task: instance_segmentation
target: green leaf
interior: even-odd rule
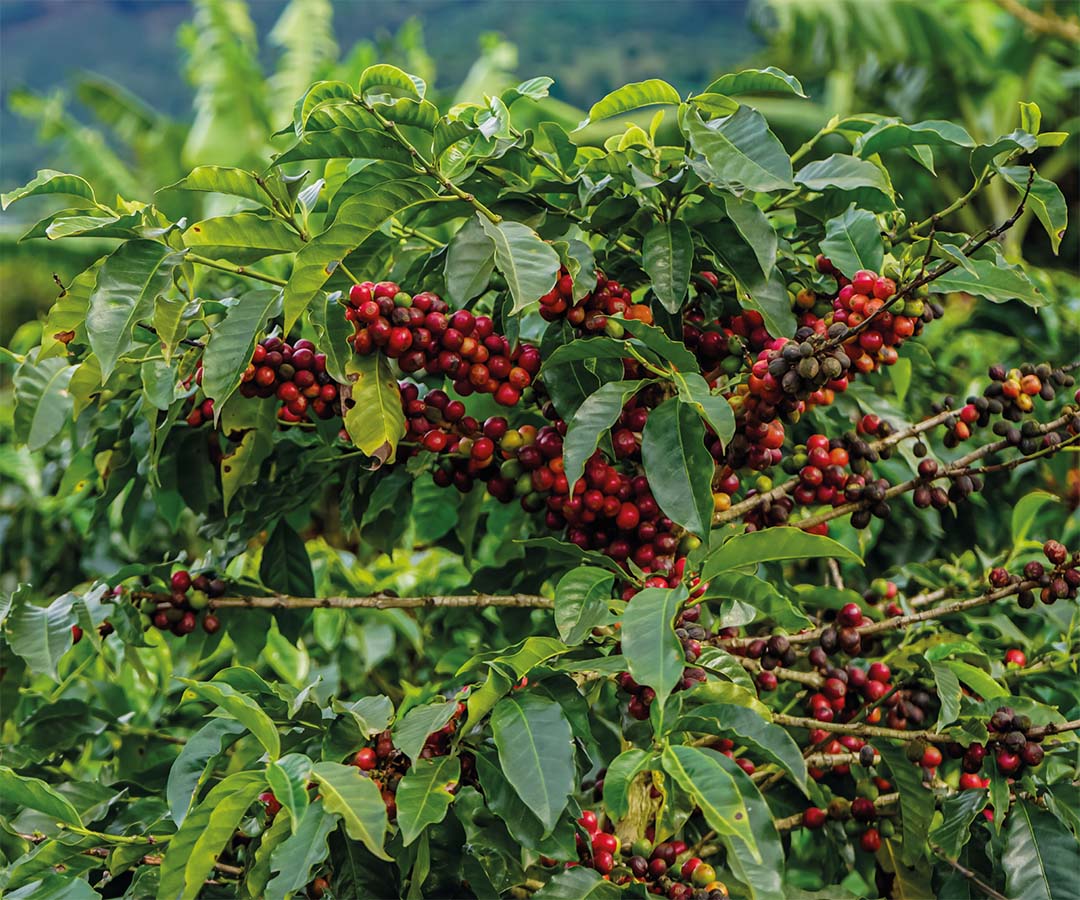
[[[395,746],[403,752],[406,756],[415,761],[418,757],[428,736],[446,725],[455,712],[456,701],[451,700],[445,702],[414,707],[402,718],[395,723],[392,731]]]
[[[265,748],[273,760],[280,756],[280,737],[276,727],[270,717],[258,704],[254,699],[223,682],[203,682],[186,678],[178,678],[190,692],[200,699],[219,707],[247,728]]]
[[[313,764],[310,758],[300,753],[290,753],[268,763],[266,771],[266,780],[275,797],[288,812],[293,823],[293,831],[297,831],[308,808],[308,799],[307,786],[311,769]]]
[[[747,533],[733,537],[711,553],[706,558],[701,575],[702,581],[708,581],[721,572],[752,566],[765,562],[794,559],[829,558],[862,564],[861,558],[846,546],[828,537],[810,534],[794,527],[774,527],[766,530]]]
[[[696,373],[688,373],[676,377],[680,400],[685,404],[693,407],[702,418],[715,432],[725,447],[734,434],[735,426],[734,414],[728,400],[718,394],[713,394],[704,378]]]
[[[1068,207],[1061,190],[1056,183],[1034,173],[1031,182],[1031,187],[1027,199],[1027,204],[1035,213],[1050,239],[1052,249],[1056,256],[1068,225]],[[1026,190],[1030,171],[1028,167],[1018,166],[1016,167],[1002,167],[998,171],[1022,196]]]
[[[350,838],[362,842],[373,855],[382,860],[391,860],[383,848],[383,843],[387,826],[386,808],[379,789],[371,779],[362,775],[358,768],[330,762],[323,762],[315,765],[312,770],[312,777],[319,785],[326,811],[340,815]]]
[[[674,745],[664,749],[662,759],[664,770],[676,780],[682,788],[692,796],[709,826],[720,835],[738,837],[757,860],[762,859],[750,826],[749,812],[731,774],[721,765],[719,753],[694,747]]]
[[[426,760],[417,760],[400,782],[396,792],[396,799],[398,812],[397,821],[406,847],[410,844],[429,826],[441,822],[445,817],[453,798],[450,789],[458,782],[460,775],[460,763],[456,756],[444,756]]]
[[[554,603],[554,619],[560,636],[566,644],[575,645],[582,643],[595,627],[603,623],[608,617],[608,607],[615,576],[610,572],[595,568],[579,567],[568,571],[556,585]]]
[[[276,404],[272,401],[259,406],[263,416],[263,424],[245,430],[239,444],[221,459],[221,480],[224,511],[228,513],[231,502],[240,489],[257,481],[263,462],[272,455],[273,449],[272,429],[276,426]]]
[[[344,425],[354,443],[362,452],[383,462],[394,462],[397,444],[405,434],[404,415],[400,398],[400,389],[387,359],[381,352],[365,356],[356,356],[349,362],[348,371],[358,376],[349,386],[353,406],[346,405]]]
[[[627,606],[621,618],[622,651],[631,674],[636,681],[653,689],[656,693],[656,701],[661,708],[682,676],[686,664],[684,650],[674,631],[674,620],[688,594],[684,585],[673,588],[647,588],[636,593]]]
[[[625,85],[608,94],[590,108],[586,122],[595,122],[631,111],[642,107],[661,104],[666,105],[680,105],[681,98],[677,90],[662,79],[649,79],[644,81]]]
[[[313,120],[312,127],[291,147],[275,159],[274,164],[280,166],[293,162],[320,159],[361,159],[386,160],[408,165],[410,157],[406,149],[383,131],[370,128],[359,130],[338,127],[327,130],[315,130]],[[329,109],[325,109],[314,115],[312,119]]]
[[[1011,535],[1013,545],[1019,545],[1025,540],[1034,522],[1039,510],[1048,503],[1061,501],[1057,495],[1041,490],[1035,490],[1024,495],[1014,506],[1011,518]]]
[[[232,837],[242,818],[266,784],[263,772],[244,771],[231,774],[215,785],[202,802],[192,810],[179,829],[170,840],[161,866],[158,900],[193,900],[203,890],[203,883],[212,870],[218,854]]]
[[[685,298],[693,265],[694,247],[689,227],[682,221],[677,219],[669,222],[659,223],[644,235],[642,250],[643,265],[651,281],[653,290],[665,309],[674,315],[680,309]]]
[[[407,73],[393,65],[385,64],[378,64],[367,67],[361,75],[359,82],[360,94],[366,98],[371,93],[383,94],[390,93],[397,95],[403,94],[419,100],[423,99],[426,92],[426,85],[422,78]]]
[[[807,98],[798,79],[775,67],[770,66],[763,69],[747,69],[736,73],[723,75],[708,86],[703,93],[713,93],[725,95],[772,93],[781,93],[792,94],[801,98]]]
[[[6,638],[10,649],[24,661],[31,672],[46,674],[55,681],[59,681],[57,666],[60,659],[72,645],[71,626],[76,623],[72,607],[76,595],[70,593],[62,595],[46,607],[35,606],[21,598],[22,590],[16,592],[13,609],[5,619]]]
[[[921,768],[908,760],[902,747],[885,742],[874,744],[888,766],[894,783],[899,792],[903,835],[901,857],[904,865],[912,866],[926,855],[926,838],[935,807],[935,795],[922,784]]]
[[[953,671],[962,683],[966,684],[974,691],[985,699],[989,700],[1008,695],[1008,691],[984,671],[961,661],[949,659],[944,661],[944,665]]]
[[[444,274],[448,296],[453,305],[462,307],[486,290],[494,267],[495,257],[495,245],[477,218],[470,218],[451,240],[447,247]]]
[[[342,81],[325,80],[315,82],[298,102],[294,108],[294,130],[297,136],[302,136],[306,128],[308,120],[315,110],[329,105],[350,104],[354,102],[355,92],[349,84]]]
[[[336,382],[343,384],[348,381],[347,372],[348,364],[352,357],[352,351],[346,340],[353,332],[352,326],[345,318],[339,295],[335,293],[326,295],[322,303],[317,302],[310,310],[310,319],[316,332],[318,349],[327,355],[327,371]]]
[[[768,277],[775,267],[778,243],[776,232],[762,210],[754,202],[731,195],[724,195],[724,206],[728,217],[754,255],[763,277]]]
[[[167,363],[171,360],[182,339],[186,336],[190,319],[197,308],[197,304],[191,304],[183,297],[172,298],[160,295],[155,301],[152,324],[162,345],[162,352]]]
[[[329,854],[327,839],[338,823],[337,816],[328,814],[321,800],[316,800],[306,808],[300,821],[294,824],[293,834],[273,847],[269,860],[259,877],[259,881],[253,881],[254,869],[249,876],[248,887],[257,886],[261,880],[266,891],[252,892],[255,897],[265,896],[266,900],[283,900],[296,894],[312,881],[312,874],[326,859]],[[264,879],[268,877],[271,871],[279,873],[267,883]],[[269,829],[262,838],[262,842],[266,842]],[[278,825],[276,820],[272,829]]]
[[[262,833],[246,874],[244,884],[249,897],[264,897],[267,883],[271,877],[271,865],[274,851],[288,839],[293,839],[292,830],[292,819],[287,816],[277,816]],[[321,799],[309,806],[307,815],[314,820],[315,816],[310,810],[317,805],[321,813]],[[330,817],[331,821],[336,825],[336,817]]]
[[[297,233],[279,219],[262,216],[252,212],[242,212],[237,214],[206,219],[191,225],[182,235],[186,246],[200,255],[213,259],[225,259],[233,263],[244,265],[272,255],[295,252],[305,245]]]
[[[5,210],[13,203],[26,197],[50,194],[63,194],[82,198],[89,201],[89,205],[98,206],[92,186],[80,176],[64,173],[50,169],[38,170],[36,177],[22,187],[0,195],[0,209]]]
[[[642,748],[630,748],[619,754],[608,766],[603,785],[603,798],[604,808],[610,820],[617,821],[625,817],[629,811],[629,792],[631,785],[638,774],[658,764],[657,757]]]
[[[895,148],[908,148],[918,146],[957,146],[970,148],[975,146],[975,142],[962,126],[948,121],[930,120],[909,125],[893,117],[880,122],[858,138],[853,149],[854,154],[864,158]]]
[[[183,190],[218,193],[241,197],[266,205],[271,201],[271,195],[260,185],[261,177],[252,172],[238,168],[208,165],[195,167],[187,177],[161,190]]]
[[[334,223],[330,228],[316,236],[297,253],[289,280],[284,290],[285,332],[289,332],[343,260],[361,246],[388,221],[411,207],[427,202],[434,196],[431,189],[417,181],[390,181],[382,186],[351,197],[341,205]]]
[[[520,222],[504,221],[494,224],[480,216],[479,220],[484,231],[494,244],[494,265],[504,277],[513,299],[512,316],[550,291],[556,281],[560,266],[560,262],[557,251],[549,244],[542,240],[532,228]]]
[[[17,368],[14,378],[15,395],[14,426],[16,438],[32,451],[40,450],[47,445],[57,436],[72,417],[74,405],[69,386],[77,367],[68,364],[66,358],[52,357],[35,363],[28,359]]]
[[[786,900],[790,895],[784,879],[785,860],[784,849],[774,824],[772,813],[757,787],[734,761],[721,754],[714,754],[722,768],[733,778],[737,789],[749,813],[750,826],[756,848],[760,853],[760,861],[739,835],[720,835],[727,852],[727,863],[736,877],[745,885],[752,900]]]
[[[799,747],[784,728],[767,721],[751,709],[739,705],[707,704],[693,710],[691,716],[715,719],[717,732],[731,732],[738,737],[737,743],[750,745],[756,757],[760,756],[784,769],[800,789],[808,796],[808,777],[806,765]]]
[[[85,879],[49,872],[44,878],[33,881],[19,888],[5,893],[6,900],[100,900],[101,896]],[[76,871],[83,866],[79,863],[64,868],[70,871]]]
[[[869,188],[891,197],[893,192],[883,171],[878,165],[855,156],[838,153],[824,159],[812,162],[804,166],[794,177],[795,182],[814,192],[824,192],[830,189],[848,191]]]
[[[601,440],[619,418],[626,403],[646,382],[642,380],[609,382],[587,397],[571,418],[564,441],[565,474],[569,485],[574,486],[582,476],[586,463],[596,450]]]
[[[19,774],[7,766],[0,766],[0,793],[4,798],[7,809],[5,816],[11,818],[12,808],[23,808],[42,813],[61,823],[82,826],[83,821],[79,814],[69,801],[43,781],[35,778]]]
[[[535,900],[618,900],[622,895],[622,891],[614,884],[605,879],[594,869],[581,866],[576,866],[560,872],[554,876],[536,893],[532,895]]]
[[[517,692],[498,701],[491,715],[491,727],[503,773],[521,799],[539,819],[547,836],[554,828],[577,783],[571,727],[558,703],[534,693]]]
[[[683,373],[699,372],[699,365],[696,356],[680,341],[672,340],[659,326],[649,325],[637,319],[620,319],[619,321],[634,338],[661,359]]]
[[[1029,800],[1018,800],[1008,814],[1004,850],[1001,857],[1001,865],[1005,874],[1005,888],[1010,900],[1055,900],[1075,897],[1077,849],[1075,838],[1055,816],[1040,809]],[[997,815],[1004,815],[1005,809],[998,807],[995,811]]]
[[[643,465],[656,501],[666,516],[696,535],[707,536],[710,530],[713,507],[711,483],[715,465],[714,460],[704,445],[705,433],[703,424],[696,409],[676,398],[670,398],[652,411],[644,427],[641,452]]]
[[[170,768],[166,790],[170,817],[178,826],[182,824],[201,785],[214,760],[246,730],[243,725],[234,720],[225,718],[212,718],[189,738]]]
[[[941,728],[955,721],[960,712],[962,692],[958,677],[949,667],[941,663],[933,662],[930,666],[941,705],[936,724],[936,728]]]
[[[90,298],[86,319],[86,325],[90,346],[100,362],[103,379],[108,379],[119,358],[132,346],[132,329],[138,320],[150,314],[155,298],[170,286],[173,269],[182,261],[185,251],[176,251],[164,244],[146,240],[133,240],[123,244],[106,259],[99,270],[96,286]]]
[[[879,273],[883,262],[884,252],[880,228],[875,214],[852,207],[841,215],[826,222],[826,236],[820,243],[821,252],[827,256],[837,269],[850,277],[861,268]]]
[[[733,115],[706,124],[696,110],[689,110],[683,122],[683,127],[694,152],[704,156],[709,168],[710,179],[722,188],[737,190],[771,191],[794,188],[793,173],[790,158],[781,143],[769,129],[765,119],[757,110],[741,105]]]
[[[966,789],[944,800],[941,805],[942,820],[930,830],[928,837],[930,844],[940,849],[950,859],[956,860],[972,835],[971,829],[972,823],[988,802],[987,791]]]
[[[314,578],[310,559],[302,539],[285,519],[281,518],[277,521],[263,549],[259,570],[259,580],[272,590],[282,594],[309,597],[315,594]]]
[[[978,178],[983,175],[987,165],[993,165],[996,158],[1007,152],[1011,155],[1032,152],[1040,145],[1035,135],[1022,130],[1015,130],[1011,134],[1002,136],[991,144],[978,146],[971,152],[970,163],[972,173]],[[1021,167],[1024,173],[1024,181],[1026,184],[1027,172],[1027,167]]]
[[[1031,308],[1039,308],[1047,304],[1046,298],[1032,282],[1020,266],[987,259],[969,259],[974,272],[956,269],[930,282],[929,290],[934,293],[966,292],[980,296],[996,303],[1017,299]]]
[[[724,623],[736,626],[763,619],[790,631],[794,631],[811,626],[811,620],[769,582],[755,575],[745,575],[731,570],[711,575],[703,602],[721,598],[734,601],[723,606],[720,617]]]

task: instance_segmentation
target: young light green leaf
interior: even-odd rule
[[[252,200],[262,205],[268,205],[272,197],[259,183],[264,180],[253,172],[238,168],[208,165],[195,167],[185,178],[161,190],[181,190],[220,193]]]
[[[358,768],[331,762],[320,762],[312,768],[312,778],[319,784],[326,812],[340,814],[350,839],[362,842],[373,855],[382,860],[391,860],[383,847],[387,823],[386,807],[380,792],[373,780],[361,774]]]
[[[685,665],[685,652],[674,630],[674,620],[688,594],[684,585],[673,588],[647,588],[638,592],[629,602],[621,618],[622,651],[631,674],[636,681],[653,689],[656,694],[656,702],[662,706],[682,676]]]
[[[779,93],[792,94],[801,98],[807,98],[798,79],[775,67],[770,66],[763,69],[748,69],[735,73],[723,75],[708,86],[703,93],[711,93],[727,95],[770,93]]]
[[[158,900],[194,900],[203,889],[203,883],[212,870],[218,854],[231,838],[246,812],[266,785],[263,772],[242,771],[228,775],[211,790],[203,801],[194,808],[170,840],[161,866]]]
[[[971,270],[955,269],[930,282],[929,288],[932,293],[966,292],[984,297],[992,302],[999,303],[1015,299],[1035,309],[1047,305],[1047,298],[1032,282],[1020,266],[1001,261],[971,258]]]
[[[385,64],[378,64],[367,67],[360,76],[359,86],[361,95],[366,97],[371,93],[379,94],[392,93],[398,95],[405,95],[418,100],[423,100],[426,92],[426,84],[423,79],[407,73],[393,65]]]
[[[1035,490],[1024,495],[1014,506],[1011,518],[1011,534],[1013,545],[1019,545],[1026,539],[1040,509],[1048,503],[1057,503],[1061,500],[1056,494],[1042,490]]]
[[[662,79],[649,79],[644,81],[625,85],[608,94],[590,108],[586,122],[594,122],[637,109],[642,107],[661,104],[666,105],[680,105],[681,98],[677,90]]]
[[[397,822],[406,846],[412,843],[426,828],[443,820],[453,799],[451,791],[460,778],[460,763],[456,756],[444,756],[426,760],[417,760],[402,779],[395,794],[398,812]]]
[[[604,808],[611,819],[617,821],[626,816],[629,810],[629,792],[631,784],[639,773],[657,764],[657,760],[654,755],[643,749],[634,747],[622,752],[609,764],[604,780],[603,789]]]
[[[119,358],[132,346],[132,330],[136,322],[150,314],[156,297],[167,289],[171,281],[173,269],[182,261],[186,251],[176,251],[164,244],[147,240],[133,240],[124,243],[107,258],[99,270],[96,285],[90,299],[86,319],[86,326],[91,348],[99,360],[103,378],[108,379]]]
[[[642,253],[643,265],[651,281],[653,290],[665,309],[674,314],[678,312],[685,298],[693,265],[694,246],[689,227],[683,221],[676,219],[669,222],[659,223],[647,232],[643,240]]]
[[[480,218],[481,227],[494,244],[494,264],[506,281],[514,301],[511,314],[516,314],[551,290],[556,281],[560,265],[558,254],[552,246],[541,239],[533,229],[521,222],[505,221],[494,224],[484,218]]]
[[[580,644],[596,626],[604,622],[608,616],[608,606],[614,581],[614,573],[596,568],[578,567],[567,572],[560,580],[555,589],[554,616],[559,635],[566,644],[573,645]]]
[[[224,682],[203,682],[186,678],[177,678],[187,686],[188,691],[200,699],[220,707],[248,729],[259,741],[267,751],[271,759],[277,759],[280,755],[280,737],[276,727],[270,717],[253,698],[241,692]]]
[[[543,826],[545,836],[551,833],[567,804],[576,782],[576,774],[571,727],[558,703],[534,693],[518,692],[500,700],[495,706],[491,716],[491,727],[503,772],[522,801],[531,809]]]
[[[644,429],[642,441],[642,462],[656,501],[666,516],[696,535],[707,536],[710,530],[713,507],[711,481],[714,468],[714,460],[704,445],[705,431],[699,414],[694,407],[674,397],[665,401],[650,414]]]
[[[880,122],[858,138],[853,149],[854,153],[863,158],[895,148],[907,148],[917,146],[956,146],[970,148],[975,146],[975,142],[962,126],[948,121],[930,120],[909,125],[893,117]]]
[[[354,356],[348,366],[348,372],[357,376],[350,386],[351,407],[347,399],[344,425],[355,445],[364,453],[382,462],[394,462],[397,445],[405,433],[404,417],[400,397],[400,390],[386,357],[380,353],[364,356]]]
[[[837,153],[826,158],[809,163],[797,172],[794,177],[795,182],[811,191],[822,192],[832,189],[847,191],[869,188],[891,197],[892,190],[882,169],[870,161],[846,154]]]
[[[88,206],[97,206],[96,198],[92,187],[84,178],[50,169],[38,170],[37,176],[25,185],[10,192],[0,194],[0,209],[5,210],[13,203],[26,197],[50,194],[62,194],[78,197],[89,201]]]
[[[1027,198],[1027,204],[1034,212],[1050,239],[1052,249],[1055,255],[1059,253],[1060,244],[1068,225],[1068,207],[1061,189],[1052,181],[1030,171],[1028,167],[1019,166],[1015,167],[1002,167],[998,171],[1022,196],[1027,189],[1028,179],[1031,173],[1031,185]]]

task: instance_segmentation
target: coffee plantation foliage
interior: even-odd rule
[[[1025,213],[1036,216],[1055,251],[1067,223],[1064,197],[1034,166],[1065,139],[1022,103],[1011,132],[984,144],[950,121],[906,122],[869,113],[838,118],[790,153],[752,103],[759,94],[802,99],[801,83],[773,67],[727,75],[687,98],[660,79],[624,86],[588,111],[615,135],[592,147],[543,116],[551,79],[538,77],[477,103],[437,110],[419,78],[380,63],[352,83],[319,81],[292,106],[291,145],[262,170],[204,165],[150,197],[100,197],[81,176],[46,169],[2,203],[62,196],[69,205],[33,226],[28,238],[111,240],[109,253],[61,286],[34,347],[12,347],[15,448],[3,458],[38,504],[4,539],[24,538],[18,572],[38,575],[3,599],[1,885],[7,897],[373,897],[700,898],[1076,896],[1078,805],[1076,652],[1078,412],[1068,310],[1053,310],[1042,276],[1005,257],[999,240]],[[1007,358],[973,372],[955,304],[999,307],[1015,323],[1052,321],[1064,358]],[[905,176],[965,168],[969,187],[933,217],[904,215]],[[959,234],[954,215],[990,183],[1012,192],[1012,214]],[[213,196],[214,215],[194,222],[164,214],[194,191]],[[78,584],[75,555],[103,577]],[[927,401],[926,383],[948,383],[953,394]],[[820,153],[826,135],[847,152]]]

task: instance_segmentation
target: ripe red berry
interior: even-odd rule
[[[519,390],[509,383],[504,383],[497,388],[494,395],[495,402],[503,406],[510,407],[514,406],[519,402],[521,395]]]
[[[593,834],[591,842],[594,852],[605,851],[613,854],[618,852],[619,848],[619,839],[613,834],[603,831],[599,831]]]
[[[1007,665],[1015,665],[1019,667],[1024,667],[1027,663],[1026,656],[1023,651],[1017,648],[1011,648],[1005,652],[1005,661]]]
[[[860,837],[860,845],[863,850],[869,853],[875,853],[880,849],[881,843],[880,833],[874,828],[869,828]]]
[[[616,519],[616,526],[623,530],[629,530],[637,527],[640,520],[640,512],[638,506],[629,502],[623,502],[620,507]]]
[[[601,874],[605,875],[611,872],[614,867],[614,858],[611,852],[605,850],[595,851],[593,858],[593,868]]]
[[[1013,774],[1018,771],[1022,763],[1020,756],[1008,750],[1000,750],[996,757],[996,763],[999,771],[1006,775]]]
[[[824,810],[817,807],[808,807],[803,814],[803,825],[808,828],[813,829],[818,829],[824,826],[827,820],[827,814]]]
[[[877,816],[877,812],[875,807],[873,801],[866,797],[856,797],[851,803],[850,809],[852,818],[863,822],[873,821]]]
[[[210,613],[207,613],[202,620],[202,627],[207,634],[215,634],[220,628],[220,621],[217,616]]]
[[[862,611],[858,605],[854,603],[848,603],[843,606],[838,614],[838,622],[844,626],[854,627],[859,625],[862,619]]]
[[[596,813],[591,810],[584,810],[581,817],[576,821],[591,834],[595,833],[598,828],[598,821]]]
[[[258,796],[258,800],[262,803],[269,818],[273,818],[281,809],[280,803],[272,792],[267,791],[262,793]]]
[[[934,746],[928,746],[923,753],[920,764],[926,768],[934,768],[940,765],[943,757],[939,749]]]
[[[172,574],[170,581],[171,587],[173,591],[182,593],[187,591],[191,586],[192,582],[189,572],[185,570],[178,570]]]
[[[360,769],[364,771],[369,771],[375,768],[377,764],[377,757],[375,752],[372,748],[366,747],[358,751],[355,755],[353,760],[353,764]]]
[[[886,664],[879,662],[874,662],[867,668],[867,676],[869,680],[883,683],[887,683],[891,677],[891,672],[889,668]]]
[[[982,788],[982,780],[977,774],[973,773],[964,772],[960,774],[959,783],[960,790],[977,789]]]

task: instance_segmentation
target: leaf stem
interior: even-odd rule
[[[279,278],[251,270],[237,264],[217,261],[195,254],[189,253],[185,258],[190,262],[210,268],[253,279],[278,286],[285,286],[287,281]]]

